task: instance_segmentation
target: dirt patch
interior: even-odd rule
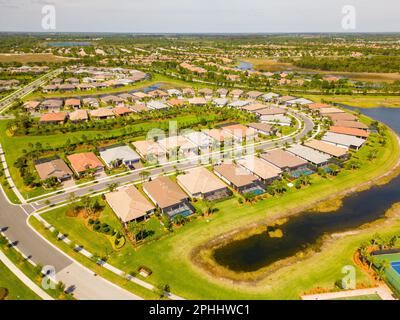
[[[62,62],[67,61],[72,59],[72,58],[56,56],[52,54],[0,54],[0,63],[8,63],[13,62],[28,63],[33,62],[31,63],[38,62]]]

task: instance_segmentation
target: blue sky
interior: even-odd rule
[[[366,0],[112,0],[0,0],[0,31],[44,31],[41,26],[42,15],[41,10],[45,4],[54,4],[56,11],[56,32],[127,32],[154,33],[227,32],[339,32],[343,31],[368,32],[400,32],[400,0],[382,0],[378,1]],[[343,5],[353,5],[356,10],[356,30],[343,30],[341,23],[343,16],[342,11]]]

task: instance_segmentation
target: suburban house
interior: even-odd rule
[[[139,155],[146,161],[155,162],[153,161],[157,160],[157,162],[162,162],[166,161],[166,151],[156,142],[149,140],[143,140],[141,141],[137,141],[132,143],[132,144]]]
[[[90,98],[85,98],[82,100],[83,104],[84,105],[88,107],[97,108],[99,107],[99,103],[97,99],[96,98],[88,97]]]
[[[134,99],[132,95],[128,93],[123,93],[121,94],[120,94],[117,96],[125,101],[129,101],[132,102]]]
[[[298,98],[296,99],[290,100],[285,103],[289,106],[297,105],[306,106],[314,102],[308,99],[302,98]]]
[[[173,107],[179,107],[183,106],[187,104],[187,100],[176,98],[172,98],[167,101],[167,105]]]
[[[327,104],[323,103],[311,103],[307,105],[307,108],[311,110],[312,111],[317,111],[319,109],[326,108],[330,108],[331,106]]]
[[[133,96],[138,98],[140,99],[144,99],[152,97],[147,94],[143,92],[135,92],[131,94],[133,95]]]
[[[163,98],[169,96],[169,94],[161,90],[155,89],[157,90],[150,91],[146,93],[153,98]]]
[[[124,187],[116,191],[108,193],[105,196],[107,202],[114,212],[118,217],[123,224],[126,224],[132,221],[135,221],[145,219],[155,211],[155,206],[143,195],[140,192],[135,186],[130,186]]]
[[[151,181],[143,182],[143,190],[148,197],[152,200],[161,211],[164,214],[168,215],[172,219],[178,215],[188,216],[192,214],[193,210],[190,205],[188,201],[188,196],[181,190],[179,186],[167,177],[165,176],[161,176]]]
[[[112,112],[117,116],[126,116],[133,113],[133,111],[129,108],[125,106],[118,106],[114,108],[113,107]]]
[[[265,93],[262,97],[266,102],[270,102],[278,98],[279,96],[279,94],[271,92],[266,94]]]
[[[111,104],[115,105],[123,103],[123,99],[117,96],[112,95],[108,95],[101,98],[101,101],[105,104]]]
[[[182,175],[178,175],[177,182],[186,193],[192,198],[198,198],[208,200],[210,201],[225,198],[231,195],[231,193],[229,189],[226,185],[207,169],[203,167],[198,167],[187,171]]]
[[[251,112],[254,111],[267,108],[268,106],[264,104],[260,103],[252,103],[242,107],[241,109],[247,111]]]
[[[314,139],[304,143],[304,145],[313,149],[329,155],[332,157],[344,160],[348,158],[348,156],[347,149],[330,144],[319,140]]]
[[[241,109],[247,105],[248,105],[252,102],[245,100],[236,100],[232,102],[231,102],[228,106],[232,108],[241,108]]]
[[[277,150],[272,150],[261,154],[260,157],[263,160],[275,166],[283,171],[289,172],[293,172],[297,170],[302,170],[307,168],[308,162],[292,154],[281,149],[275,149]]]
[[[345,127],[333,126],[331,126],[329,130],[329,131],[334,133],[347,135],[354,136],[358,138],[367,139],[369,135],[370,134],[366,131],[361,129]]]
[[[88,114],[87,110],[76,110],[70,113],[69,114],[69,120],[74,123],[87,121],[88,119]]]
[[[204,133],[199,131],[194,131],[187,133],[183,134],[184,137],[197,146],[200,150],[204,152],[207,151],[216,144],[213,139]]]
[[[63,160],[59,158],[53,159],[42,159],[35,161],[35,168],[41,180],[45,180],[49,178],[54,177],[60,182],[71,179],[73,174],[71,170],[68,166]]]
[[[247,126],[250,128],[255,130],[258,134],[269,135],[276,135],[277,131],[278,131],[276,127],[276,126],[270,124],[264,123],[249,123]]]
[[[112,109],[108,108],[97,108],[99,109],[91,110],[90,113],[90,117],[93,119],[103,120],[105,119],[114,118],[115,116],[115,115]]]
[[[291,118],[288,117],[284,115],[263,115],[260,120],[261,122],[266,123],[275,124],[283,126],[290,126],[292,121]]]
[[[150,110],[145,104],[139,103],[137,103],[131,106],[130,107],[132,111],[136,113],[149,111]]]
[[[233,137],[231,135],[224,131],[220,129],[206,129],[208,130],[203,130],[202,132],[212,138],[217,145],[219,145],[223,143],[226,145],[232,144]]]
[[[247,127],[241,124],[234,124],[232,125],[222,126],[221,129],[232,136],[236,141],[241,142],[245,140],[252,140],[256,138],[257,134],[256,130]]]
[[[62,100],[54,99],[47,99],[49,100],[45,100],[40,104],[40,108],[48,111],[49,112],[59,112],[61,109],[63,105],[63,101]]]
[[[104,166],[103,164],[97,157],[93,152],[86,152],[84,153],[80,153],[74,154],[67,156],[67,158],[76,174],[79,176],[83,175],[86,171],[90,169],[94,169],[96,173],[97,172],[100,172],[104,170]]]
[[[324,114],[325,117],[329,117],[332,121],[358,121],[358,119],[355,115],[345,112],[341,112],[343,113],[332,113]]]
[[[223,107],[226,106],[229,101],[227,98],[217,98],[213,99],[214,106],[215,105],[219,107]]]
[[[257,116],[261,121],[265,119],[265,116],[278,115],[284,115],[288,112],[286,110],[281,108],[276,108],[273,107],[269,108],[259,109],[252,112],[257,115]]]
[[[256,91],[249,91],[249,93],[248,91],[246,95],[247,97],[248,98],[254,100],[255,100],[262,96],[263,94],[262,92]]]
[[[65,83],[63,84],[62,84],[58,86],[58,90],[64,92],[70,91],[74,91],[76,88],[76,86],[71,84]]]
[[[337,134],[332,132],[327,132],[322,138],[321,140],[332,144],[337,146],[342,147],[349,149],[349,148],[357,150],[364,144],[366,140],[358,138],[354,136],[341,134]]]
[[[183,90],[182,89],[183,95],[188,96],[194,96],[195,94],[195,93],[194,89],[190,88],[185,88]]]
[[[67,118],[67,115],[69,115],[65,112],[50,112],[52,113],[47,113],[41,116],[39,122],[42,124],[60,124],[64,123]]]
[[[182,96],[182,92],[180,90],[176,89],[168,89],[167,92],[169,96],[178,96],[176,97]]]
[[[233,98],[234,99],[239,99],[243,93],[244,91],[240,89],[235,89],[231,91],[230,94]]]
[[[369,128],[367,125],[361,122],[357,121],[350,121],[336,120],[335,122],[334,120],[334,125],[340,127],[354,128],[357,129],[368,130]]]
[[[190,98],[188,101],[189,104],[197,106],[203,106],[207,104],[207,100],[203,97],[193,97],[195,98]]]
[[[168,105],[160,101],[154,100],[147,102],[147,107],[150,109],[155,110],[168,109]]]
[[[344,111],[338,108],[332,107],[328,107],[330,108],[321,108],[317,110],[319,114],[323,116],[327,114],[336,114],[345,113]]]
[[[222,88],[220,88],[216,91],[217,93],[220,97],[221,98],[226,98],[228,94],[228,89]]]
[[[202,95],[207,99],[211,99],[213,95],[213,90],[208,88],[203,88],[198,90],[198,93]]]
[[[237,191],[242,194],[252,192],[259,194],[264,193],[265,191],[258,177],[250,173],[242,167],[234,164],[227,164],[223,163],[223,164],[218,165],[213,168],[215,174],[219,177],[225,182]]]
[[[40,103],[39,101],[31,100],[30,101],[26,101],[23,106],[25,110],[29,112],[33,112],[38,111],[39,105],[40,107]]]
[[[80,99],[74,98],[68,98],[70,99],[66,99],[64,103],[64,108],[73,109],[79,109],[81,107],[81,103]]]
[[[296,99],[296,97],[291,96],[287,95],[286,96],[282,96],[276,99],[279,104],[285,104],[289,101]]]
[[[280,178],[280,174],[282,173],[282,170],[255,156],[248,156],[237,161],[238,164],[247,170],[260,178],[264,183],[269,183],[276,179]]]
[[[292,153],[297,156],[309,162],[317,167],[321,167],[326,165],[328,164],[331,157],[330,155],[324,154],[313,149],[299,144],[295,144],[288,148],[287,151]]]
[[[129,167],[131,167],[140,162],[140,156],[132,149],[126,145],[116,145],[100,149],[99,152],[101,159],[106,163],[107,167],[112,168],[118,167],[122,165]]]
[[[167,154],[171,157],[177,156],[178,154],[183,155],[187,155],[191,153],[197,154],[197,146],[192,142],[184,137],[184,136],[179,135],[177,136],[173,136],[167,137],[158,141],[158,144],[164,149]]]

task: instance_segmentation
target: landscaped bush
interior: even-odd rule
[[[0,288],[0,300],[5,300],[5,299],[8,295],[9,292],[7,288],[1,287]]]

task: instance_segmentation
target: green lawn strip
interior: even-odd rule
[[[21,204],[20,200],[12,189],[7,180],[3,175],[0,179],[0,182],[2,186],[2,188],[7,197],[10,201],[11,202],[15,204]]]
[[[292,278],[290,273],[283,275],[273,283],[274,291],[257,289],[251,289],[244,287],[237,290],[230,284],[209,278],[203,271],[199,271],[189,260],[189,254],[193,248],[229,230],[268,218],[272,218],[283,212],[295,209],[301,205],[305,206],[324,197],[346,190],[363,182],[368,181],[386,172],[392,167],[399,157],[399,148],[395,136],[392,132],[388,132],[388,139],[385,147],[378,146],[373,138],[370,146],[365,146],[357,155],[363,166],[358,170],[352,171],[344,170],[335,178],[325,179],[314,175],[312,179],[313,185],[300,190],[291,189],[284,196],[270,197],[251,205],[239,205],[236,197],[216,203],[217,213],[206,219],[195,220],[180,228],[176,228],[172,234],[161,239],[145,245],[135,251],[129,246],[125,246],[120,252],[112,253],[109,257],[108,262],[126,272],[134,270],[143,265],[151,269],[154,273],[147,279],[155,284],[164,283],[169,284],[173,292],[187,298],[211,298],[216,299],[229,298],[297,298],[302,290],[308,290],[317,285],[331,287],[341,274],[341,266],[352,263],[352,253],[358,248],[360,241],[356,241],[349,247],[344,247],[331,251],[332,257],[326,256],[316,265],[325,267],[299,268],[306,274],[298,274],[298,278]],[[376,147],[379,151],[379,157],[371,163],[364,159],[368,151]],[[57,222],[53,225],[57,228],[69,230],[68,223],[61,224]],[[54,210],[45,214],[45,218],[51,216]],[[366,280],[365,275],[359,274],[360,279]],[[88,234],[82,235],[76,234],[77,237],[88,237]],[[53,215],[60,215],[59,210]]]
[[[53,233],[52,233],[47,229],[35,218],[32,215],[29,220],[30,225],[36,229],[39,233],[66,253],[71,257],[89,269],[93,271],[100,276],[110,281],[135,294],[145,299],[158,299],[159,297],[157,293],[147,289],[137,284],[127,280],[115,274],[108,270],[101,267],[91,260],[73,250],[70,246],[63,242],[56,239]],[[87,251],[91,248],[86,247]]]
[[[42,280],[41,267],[32,265],[31,263],[21,256],[21,254],[13,248],[9,247],[8,244],[1,243],[1,249],[6,256],[10,259],[13,264],[21,270],[21,271],[44,291],[49,295],[55,299],[63,299],[68,300],[73,299],[71,296],[62,294],[58,288],[54,289],[45,289],[41,287]]]
[[[18,278],[0,261],[0,287],[8,289],[8,294],[6,298],[8,300],[40,300],[40,297],[38,296],[30,289]]]

